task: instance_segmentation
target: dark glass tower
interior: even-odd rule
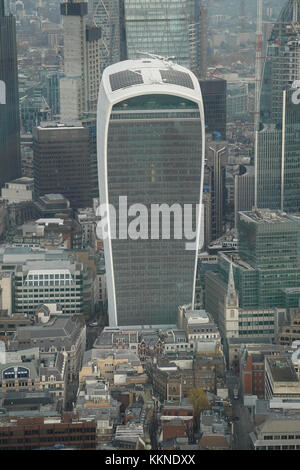
[[[6,182],[13,180],[21,175],[20,148],[19,100],[18,89],[17,52],[16,37],[16,22],[13,16],[6,16],[4,10],[4,0],[0,0],[0,82],[2,93],[0,103],[0,188]]]

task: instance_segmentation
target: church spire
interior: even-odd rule
[[[227,293],[227,304],[228,306],[237,307],[238,305],[238,297],[235,285],[233,270],[233,266],[232,261],[231,259],[230,266],[229,275]]]

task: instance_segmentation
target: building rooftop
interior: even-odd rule
[[[289,215],[284,212],[258,209],[259,210],[248,211],[244,211],[240,212],[240,218],[246,220],[260,224],[265,224],[284,223],[293,221],[298,220],[298,216]]]
[[[34,180],[32,178],[26,177],[21,177],[7,183],[8,184],[13,184],[28,185],[33,184]]]
[[[119,97],[128,98],[139,95],[143,95],[152,93],[167,94],[173,93],[195,102],[201,100],[201,94],[199,82],[194,74],[187,69],[159,56],[152,56],[134,60],[128,60],[116,63],[106,68],[103,74],[102,79],[100,93],[104,93],[110,102],[118,102]]]
[[[266,359],[272,374],[273,380],[277,382],[298,382],[298,378],[291,360],[289,357],[277,356],[273,357],[267,357]]]

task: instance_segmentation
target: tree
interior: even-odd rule
[[[194,422],[195,432],[199,431],[200,425],[200,415],[204,410],[209,409],[210,405],[209,401],[206,394],[202,388],[200,387],[195,387],[190,391],[189,395],[189,399],[192,405],[193,405],[194,415]]]

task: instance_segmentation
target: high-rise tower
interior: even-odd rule
[[[102,74],[105,68],[112,64],[127,59],[124,17],[124,0],[90,0],[90,6],[91,14],[97,26],[101,28],[102,38],[100,45],[100,73]]]
[[[16,24],[15,19],[12,15],[6,16],[4,9],[4,0],[0,0],[0,188],[6,182],[18,178],[21,174],[20,149],[20,130],[18,82],[17,57],[16,32]]]
[[[193,73],[182,67],[167,61],[146,58],[139,60],[121,62],[107,68],[104,72],[100,88],[98,107],[98,161],[100,200],[107,210],[107,231],[109,235],[104,241],[107,276],[110,325],[161,324],[171,324],[176,322],[178,305],[194,302],[195,280],[197,260],[197,250],[200,234],[200,205],[202,197],[205,147],[203,105],[199,82]],[[194,250],[187,249],[187,234],[180,231],[180,236],[175,235],[183,220],[183,213],[194,227]],[[134,239],[129,233],[133,215],[132,204],[138,204],[143,220],[139,236]],[[152,217],[160,208],[170,217]],[[194,210],[188,215],[184,209],[184,204],[191,204]],[[171,221],[169,237],[163,225]],[[129,217],[120,196],[126,197]],[[116,215],[117,229],[114,238],[114,210]]]
[[[201,6],[201,0],[162,0],[155,2],[148,0],[141,2],[136,2],[136,0],[124,0],[124,8],[127,49],[128,59],[138,59],[140,51],[163,56],[168,57],[174,56],[177,63],[188,68],[193,71],[198,78],[206,78],[207,25],[207,9]]]
[[[256,205],[260,208],[267,208],[289,212],[298,212],[300,208],[300,107],[298,103],[299,92],[295,102],[294,95],[297,90],[300,77],[300,4],[298,0],[289,0],[282,10],[279,18],[273,29],[267,48],[267,58],[265,62],[261,92],[261,101],[260,128],[257,139],[256,186]]]
[[[92,111],[96,111],[97,95],[100,82],[100,53],[101,29],[93,24],[88,24],[88,2],[81,0],[66,0],[61,5],[61,14],[63,19],[64,41],[64,77],[60,79],[60,109],[62,122],[81,119],[85,113]]]

